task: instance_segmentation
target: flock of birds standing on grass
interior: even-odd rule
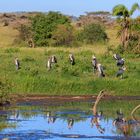
[[[124,62],[125,62],[124,58],[120,58],[122,57],[118,54],[114,54],[113,57],[116,61],[116,66],[119,68],[117,74],[116,72],[116,77],[120,77],[123,78],[123,74],[126,69],[124,66]],[[92,61],[91,61],[93,69],[94,74],[95,73],[98,72],[99,77],[105,77],[104,68],[102,64],[98,62],[96,57],[93,55],[92,57]],[[52,65],[56,63],[57,63],[57,59],[55,55],[52,55],[52,56],[48,58],[47,65],[45,66],[49,69],[47,70],[51,70],[52,69]],[[73,54],[71,52],[69,55],[69,61],[71,65],[75,65],[75,58]],[[15,61],[16,70],[19,70],[20,68],[20,63],[18,58],[16,56]]]

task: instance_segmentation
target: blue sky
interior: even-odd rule
[[[136,2],[140,4],[140,0],[0,0],[0,12],[5,12],[30,11],[40,11],[44,12],[51,11],[60,11],[60,12],[65,14],[78,16],[85,13],[85,12],[98,11],[111,11],[114,6],[118,4],[123,4],[127,6],[129,8]],[[136,15],[140,15],[140,11],[138,11],[134,14]]]

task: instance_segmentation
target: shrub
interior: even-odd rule
[[[139,37],[135,35],[133,35],[130,39],[127,46],[126,50],[127,52],[131,52],[139,54],[140,52],[140,48]]]
[[[20,34],[19,33],[19,38],[24,41],[30,40],[28,39],[32,37],[31,27],[23,24],[21,24],[21,25],[18,29],[18,30]]]
[[[131,21],[132,22],[131,25],[131,30],[132,32],[129,37],[129,40],[125,49],[126,49],[127,52],[132,52],[136,54],[139,54],[140,52],[140,19],[138,18]]]
[[[49,42],[52,37],[53,33],[56,29],[59,24],[65,24],[70,25],[70,23],[69,18],[65,16],[58,12],[50,12],[46,15],[47,14],[40,14],[36,15],[33,19],[32,17],[32,23],[31,25],[34,37],[34,41],[37,46],[48,46],[49,44]]]
[[[103,42],[107,40],[108,38],[106,33],[105,32],[104,28],[99,24],[91,23],[93,24],[90,24],[84,27],[84,29],[79,33],[77,38],[79,38],[77,39],[86,43],[91,44],[100,42],[104,41]]]
[[[123,46],[124,45],[118,45],[116,49],[117,54],[118,53],[123,54],[125,50]]]
[[[73,28],[71,26],[63,25],[58,25],[55,31],[53,31],[52,36],[53,43],[52,41],[51,45],[55,46],[64,45],[71,45],[74,38],[73,33]]]

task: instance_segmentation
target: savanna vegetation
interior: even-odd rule
[[[27,93],[28,94],[35,94],[56,95],[84,95],[93,94],[98,92],[102,89],[106,89],[112,91],[112,95],[139,95],[139,55],[127,54],[122,55],[127,59],[126,63],[127,69],[126,73],[124,75],[124,79],[120,79],[115,77],[115,75],[118,70],[112,56],[107,54],[107,50],[103,47],[106,47],[101,45],[99,46],[87,46],[80,48],[66,48],[68,49],[60,48],[47,48],[49,49],[41,48],[32,49],[22,48],[5,48],[1,49],[1,61],[2,59],[1,68],[1,74],[0,72],[1,77],[6,77],[10,82],[14,83],[12,89],[11,93],[23,94]],[[94,74],[91,64],[91,57],[94,53],[98,58],[98,60],[104,64],[106,76],[105,78],[99,78],[97,74]],[[59,62],[49,71],[47,70],[46,65],[48,56],[53,55],[51,54],[55,54]],[[73,66],[71,66],[68,60],[68,56],[70,52],[74,52],[76,61],[76,64]],[[15,55],[19,57],[21,62],[21,70],[16,71],[14,63],[14,59]]]
[[[21,94],[26,95],[31,94],[58,95],[93,95],[103,89],[105,89],[109,91],[111,95],[139,95],[140,75],[140,36],[139,37],[140,29],[140,17],[132,18],[131,16],[135,10],[140,8],[138,4],[134,4],[130,11],[123,5],[118,5],[113,8],[113,15],[117,16],[116,21],[113,22],[112,26],[107,26],[98,22],[88,24],[78,27],[71,21],[69,17],[57,12],[50,12],[46,14],[42,13],[39,13],[29,18],[29,22],[20,26],[12,28],[10,25],[0,27],[0,61],[1,59],[0,67],[1,71],[0,74],[2,85],[5,78],[11,83],[10,94]],[[118,70],[116,63],[112,56],[114,53],[118,53],[125,58],[125,62],[126,70],[124,74],[124,79],[116,78],[115,74]],[[91,65],[91,58],[93,54],[97,57],[98,61],[104,66],[106,78],[99,78],[98,75],[93,73],[93,69]],[[54,65],[49,72],[46,67],[48,56],[54,55],[58,58],[58,63]],[[68,57],[69,53],[74,53],[76,64],[73,66],[69,64]],[[14,61],[15,56],[19,58],[22,68],[16,71]]]
[[[135,53],[140,53],[139,34],[139,25],[140,27],[139,21],[139,17],[135,19],[130,18],[137,9],[140,10],[139,4],[137,3],[135,3],[135,5],[134,3],[129,11],[125,6],[120,4],[120,5],[115,6],[113,9],[113,15],[116,16],[117,16],[117,21],[120,25],[118,30],[118,37],[120,37],[120,44],[124,52],[125,51],[131,52],[131,51]]]

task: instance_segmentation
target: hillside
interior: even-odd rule
[[[15,39],[16,39],[19,33],[18,32],[18,31],[11,26],[2,26],[2,24],[0,24],[0,47],[14,47],[14,43],[13,45]]]

